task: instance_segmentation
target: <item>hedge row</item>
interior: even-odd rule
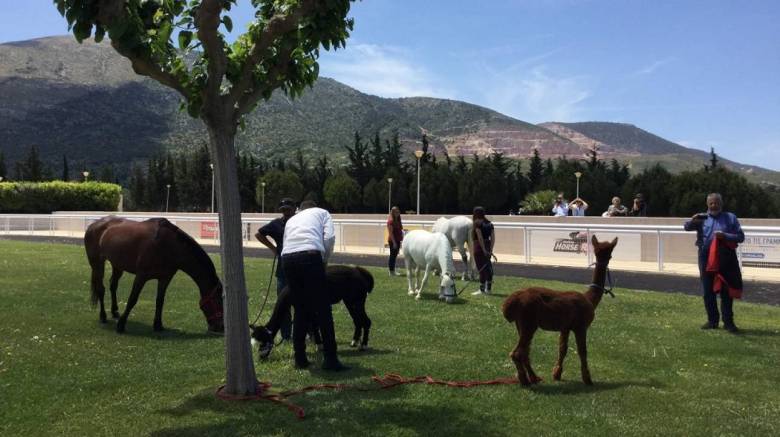
[[[121,189],[120,185],[98,182],[88,182],[84,183],[74,182],[53,181],[36,183],[30,182],[0,182],[0,213],[50,213],[54,211],[116,211],[120,199]]]

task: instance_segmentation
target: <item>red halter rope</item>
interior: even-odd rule
[[[519,381],[515,378],[501,378],[484,381],[447,381],[435,379],[430,376],[421,376],[410,378],[390,373],[383,376],[374,375],[371,380],[379,386],[367,387],[362,387],[346,384],[319,384],[307,386],[299,389],[270,393],[271,383],[258,381],[257,392],[253,395],[228,395],[223,392],[224,386],[220,386],[215,393],[217,397],[224,400],[268,400],[283,405],[289,410],[295,413],[299,419],[305,418],[305,412],[303,408],[288,401],[288,397],[313,391],[326,390],[345,390],[350,389],[363,392],[388,389],[405,384],[417,384],[438,385],[456,388],[468,388],[487,385],[516,385]]]

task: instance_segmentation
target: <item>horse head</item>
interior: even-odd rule
[[[440,288],[440,295],[446,298],[449,302],[456,297],[456,291],[455,282],[453,278],[454,272],[444,272],[441,277]]]
[[[208,331],[214,333],[224,333],[223,306],[223,287],[221,281],[217,281],[216,285],[210,290],[201,290],[201,294],[200,307],[207,320],[208,326]]]

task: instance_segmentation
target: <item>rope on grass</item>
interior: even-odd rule
[[[216,392],[216,396],[223,400],[267,400],[284,406],[291,411],[300,419],[305,419],[305,412],[303,408],[287,400],[290,397],[314,391],[329,390],[352,390],[365,392],[389,389],[406,384],[417,384],[438,385],[456,388],[470,388],[479,386],[512,385],[518,384],[518,380],[514,378],[500,378],[484,381],[475,380],[469,381],[449,381],[436,379],[430,376],[405,377],[398,374],[390,373],[382,376],[373,375],[371,380],[378,385],[369,387],[346,384],[317,384],[280,392],[271,393],[271,383],[259,381],[257,383],[257,392],[253,395],[230,395],[223,392],[224,385],[219,387]]]

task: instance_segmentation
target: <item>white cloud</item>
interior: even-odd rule
[[[483,98],[486,106],[508,115],[530,122],[557,121],[574,121],[578,119],[582,111],[581,103],[590,97],[592,93],[587,85],[588,79],[581,76],[572,76],[566,77],[549,74],[544,65],[539,65],[529,69],[519,69],[516,65],[499,72],[492,72],[492,77],[485,81]]]
[[[419,96],[454,98],[454,93],[438,86],[439,80],[429,71],[425,68],[417,65],[410,53],[405,50],[392,47],[368,44],[350,44],[346,49],[333,52],[324,53],[320,60],[320,74],[337,80],[365,93],[391,98]]]
[[[660,60],[657,60],[650,64],[633,72],[632,75],[636,76],[639,75],[648,75],[653,73],[661,67],[675,60],[675,58],[671,57]]]

